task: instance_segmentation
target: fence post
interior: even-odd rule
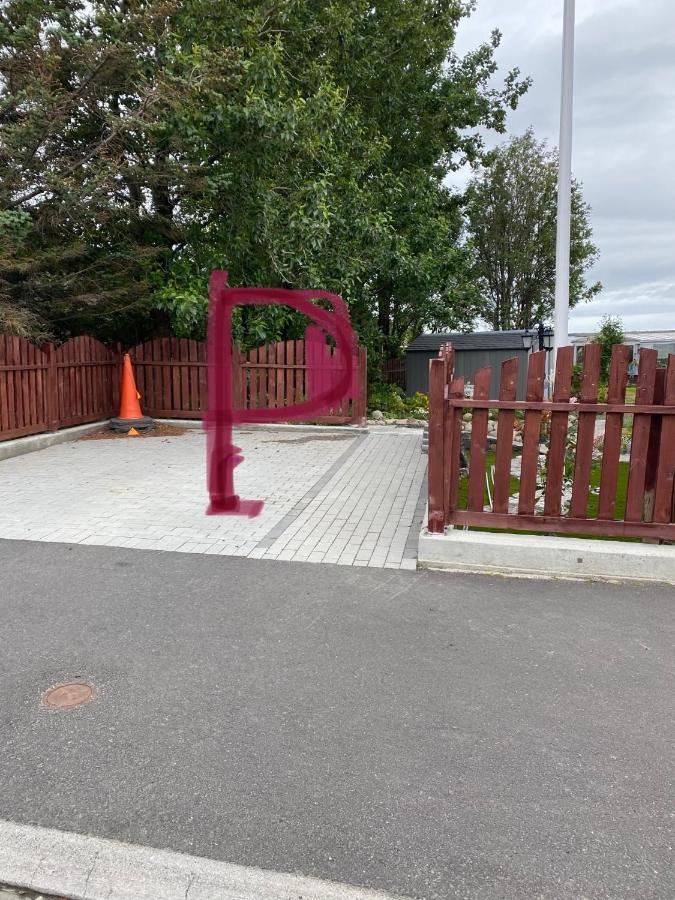
[[[655,492],[657,472],[661,439],[662,415],[652,415],[649,434],[645,478],[643,509],[644,521],[649,523],[653,521]],[[665,393],[665,369],[656,369],[654,386],[653,403],[656,407],[664,403]]]
[[[433,533],[443,533],[445,521],[444,482],[444,439],[445,431],[444,424],[447,359],[443,356],[429,361],[429,434],[428,457],[428,530]]]
[[[654,493],[653,522],[666,524],[672,521],[674,488],[675,484],[675,419],[671,416],[662,416],[660,443]],[[669,406],[675,404],[675,354],[670,354],[665,372],[663,404]]]
[[[354,404],[356,412],[356,419],[354,424],[365,425],[367,420],[367,391],[368,387],[367,372],[367,347],[358,347],[358,362],[359,368],[358,383],[360,388],[358,401]]]
[[[452,488],[454,450],[455,426],[455,408],[450,409],[445,402],[443,402],[443,427],[444,431],[443,444],[443,502],[444,526],[448,521]],[[445,365],[445,372],[444,401],[449,397],[454,371],[454,350],[448,342],[443,349],[443,357]]]
[[[232,407],[235,409],[241,409],[245,408],[245,400],[243,396],[243,384],[244,374],[242,364],[242,354],[238,345],[233,342],[231,355],[232,363]]]
[[[41,348],[47,357],[47,368],[45,372],[46,380],[46,409],[47,427],[50,432],[56,432],[59,427],[58,402],[58,377],[56,359],[56,347],[51,343],[47,343]]]

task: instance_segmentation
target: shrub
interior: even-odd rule
[[[379,410],[388,418],[401,418],[405,416],[406,412],[406,405],[401,388],[396,385],[390,384],[382,384],[372,386],[369,391],[368,402],[368,411]]]
[[[427,394],[421,392],[417,392],[405,401],[408,414],[412,418],[420,420],[426,420],[428,416],[429,403]]]

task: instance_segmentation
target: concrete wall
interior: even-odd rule
[[[459,376],[464,376],[466,380],[473,382],[476,371],[487,366],[492,366],[491,398],[498,398],[501,363],[507,359],[515,357],[519,358],[519,370],[517,399],[525,399],[527,364],[527,352],[523,349],[512,350],[478,350],[456,351],[455,360],[455,373]],[[428,394],[428,372],[429,360],[438,355],[434,351],[409,351],[406,355],[406,394],[411,397],[417,390]]]

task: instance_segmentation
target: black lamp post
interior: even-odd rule
[[[540,322],[534,329],[526,330],[522,336],[523,345],[526,350],[530,351],[536,346],[539,351],[545,350],[548,351],[552,348],[554,339],[553,329],[545,326]]]
[[[522,336],[523,346],[528,352],[537,347],[539,351],[546,351],[546,360],[544,384],[544,395],[547,400],[550,393],[550,376],[549,371],[550,367],[549,356],[549,352],[552,348],[554,343],[554,332],[552,328],[546,327],[540,322],[534,329],[526,330]]]

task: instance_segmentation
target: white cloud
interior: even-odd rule
[[[667,0],[585,0],[577,6],[573,169],[592,208],[593,233],[602,255],[591,276],[602,281],[606,290],[592,303],[573,312],[574,322],[595,320],[619,307],[627,328],[675,328],[675,96],[675,1]],[[534,85],[508,120],[509,134],[520,134],[531,124],[538,136],[556,145],[558,136],[561,35],[563,0],[478,0],[477,12],[460,27],[456,49],[461,54],[487,38],[492,29],[499,26],[504,38],[496,56],[501,68],[498,77],[515,65],[534,79]],[[464,180],[464,172],[456,179],[459,187]]]

